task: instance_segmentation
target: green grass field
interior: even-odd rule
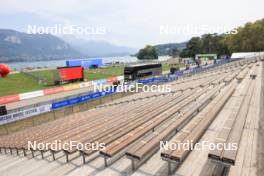
[[[29,73],[37,77],[43,78],[47,81],[47,85],[53,85],[55,76],[56,74],[56,70],[44,70],[40,71],[36,71]]]
[[[25,75],[21,73],[14,74],[10,74],[7,78],[0,78],[0,96],[10,95],[15,94],[27,92],[34,91],[47,88],[54,87],[53,85],[54,77],[56,70],[44,70],[40,71],[35,71],[30,73],[33,75],[43,78],[47,81],[47,84],[40,84],[33,78],[29,76]],[[87,70],[86,69],[84,73],[85,75],[85,80],[88,81],[102,79],[107,78],[113,76],[118,76],[123,75],[124,66],[111,66],[109,67],[102,68]],[[168,71],[170,67],[168,64],[163,64],[162,67],[163,67],[163,71]]]
[[[0,96],[10,95],[15,94],[33,91],[48,88],[53,87],[54,78],[56,74],[56,70],[43,70],[39,71],[36,71],[29,73],[37,77],[39,77],[44,78],[47,82],[47,84],[40,84],[33,78],[22,73],[12,74],[11,74],[6,78],[0,78]],[[84,75],[85,73],[85,80],[88,81],[102,79],[107,78],[112,76],[116,76],[123,75],[123,69],[125,69],[121,66],[110,66],[112,67],[101,68],[97,69],[85,70]]]
[[[163,72],[165,71],[169,71],[170,69],[170,64],[162,64],[162,68]]]
[[[0,78],[0,96],[10,95],[13,94],[17,94],[23,92],[27,92],[42,89],[43,87],[44,86],[40,85],[32,78],[20,73],[16,74],[11,74],[6,78]]]
[[[118,76],[123,75],[124,69],[124,67],[122,66],[112,66],[110,67],[101,68],[97,69],[85,70],[85,78],[87,81],[94,80],[102,79],[107,78],[113,76]]]

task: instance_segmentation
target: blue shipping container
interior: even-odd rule
[[[85,59],[81,60],[66,60],[66,66],[69,67],[77,66],[81,66],[85,69],[88,69],[95,66],[97,67],[101,67],[103,66],[103,62],[102,59]]]

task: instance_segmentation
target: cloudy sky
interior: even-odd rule
[[[0,28],[14,29],[20,31],[27,32],[29,25],[52,27],[57,24],[64,26],[70,26],[72,25],[84,27],[88,27],[95,30],[102,27],[106,30],[104,34],[98,34],[78,36],[83,38],[105,40],[109,42],[121,45],[138,48],[148,44],[155,44],[173,42],[180,42],[188,40],[192,36],[203,34],[207,31],[218,32],[229,30],[250,21],[254,21],[258,19],[264,18],[264,0],[168,0],[0,0]]]

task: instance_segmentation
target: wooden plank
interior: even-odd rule
[[[205,130],[209,125],[212,121],[214,118],[222,108],[229,98],[233,93],[235,89],[236,85],[235,84],[230,86],[230,89],[227,90],[227,92],[222,92],[220,93],[222,94],[218,95],[219,99],[216,98],[213,102],[211,106],[215,107],[209,111],[208,111],[206,116],[192,131],[184,140],[185,141],[180,141],[183,143],[189,141],[193,141],[195,144],[197,141],[201,136]],[[168,157],[170,158],[168,159],[175,160],[181,162],[185,157],[189,151],[186,151],[182,149],[177,149],[169,153],[169,157],[167,151],[166,154],[167,155],[160,155],[163,157]],[[220,101],[221,103],[218,102]]]
[[[254,89],[254,85],[252,81],[249,91],[248,95],[246,96],[238,115],[236,122],[233,127],[230,134],[228,139],[227,142],[231,144],[234,143],[239,145],[243,129],[247,116]],[[235,162],[237,154],[237,150],[224,150],[221,157],[223,162],[224,162],[235,165]]]
[[[135,140],[143,134],[150,130],[154,127],[161,123],[163,121],[170,117],[171,115],[176,113],[177,111],[185,106],[204,93],[202,92],[198,92],[200,93],[195,94],[195,96],[191,97],[190,98],[185,100],[178,105],[177,108],[173,108],[173,106],[170,108],[171,112],[170,113],[166,112],[163,114],[158,115],[160,116],[154,117],[158,120],[151,125],[147,127],[141,127],[143,128],[138,130],[143,131],[137,134],[136,136],[132,133],[121,138],[115,144],[115,142],[107,147],[105,151],[101,151],[101,154],[109,156],[117,152],[125,146],[126,146],[130,143]],[[122,141],[127,141],[123,143],[122,142]]]
[[[238,97],[234,107],[232,107],[232,111],[219,134],[218,135],[215,142],[218,143],[227,143],[229,137],[231,132],[230,128],[233,128],[234,125],[238,115],[239,115],[239,111],[242,107],[244,100],[245,102],[244,92],[248,92],[250,85],[248,81],[249,80],[245,80],[244,84],[246,84],[246,86],[238,88],[238,91],[233,95]],[[221,161],[222,159],[222,153],[225,151],[216,149],[212,151],[208,154],[208,157],[212,159]]]

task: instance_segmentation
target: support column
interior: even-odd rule
[[[27,150],[23,149],[23,153],[25,157],[27,156],[26,151]]]
[[[108,165],[107,161],[107,157],[105,155],[104,158],[104,164],[106,168]]]
[[[83,153],[82,152],[83,163],[84,165],[86,161],[85,158],[85,154]]]

